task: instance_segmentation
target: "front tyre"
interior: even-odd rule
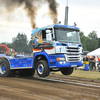
[[[73,68],[71,67],[69,68],[61,68],[61,73],[64,75],[69,75],[73,73]]]
[[[0,76],[6,77],[13,76],[14,76],[14,71],[12,70],[10,70],[10,66],[7,60],[6,59],[2,59],[0,62]]]
[[[49,63],[45,60],[42,60],[38,61],[36,66],[37,70],[37,73],[39,77],[47,77],[49,75],[50,71],[48,64]]]

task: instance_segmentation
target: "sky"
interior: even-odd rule
[[[98,37],[100,37],[100,4],[100,0],[68,0],[69,11],[68,20],[68,24],[70,25],[74,25],[74,22],[76,22],[78,28],[79,27],[81,32],[82,30],[87,37],[89,33],[96,30]],[[6,42],[10,43],[12,42],[12,38],[16,37],[19,32],[22,33],[26,34],[28,38],[28,40],[30,40],[32,31],[33,30],[31,26],[29,18],[26,15],[25,11],[20,7],[21,8],[16,9],[13,13],[8,13],[3,11],[5,10],[2,8],[0,8],[0,12],[1,11],[5,13],[0,14],[0,43],[2,42]],[[37,27],[43,27],[48,25],[53,24],[53,21],[52,21],[47,13],[48,13],[48,8],[47,4],[44,4],[38,11],[37,13],[36,20]],[[64,24],[65,9],[66,3],[67,5],[67,0],[55,0],[59,3],[58,10],[58,21],[61,21],[61,24]]]

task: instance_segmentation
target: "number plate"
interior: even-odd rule
[[[71,43],[71,46],[77,46],[77,44],[73,43]]]
[[[77,67],[77,65],[71,65],[71,67]]]
[[[70,54],[77,54],[77,52],[70,52]]]

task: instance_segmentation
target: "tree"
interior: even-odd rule
[[[91,34],[88,34],[89,39],[98,39],[97,34],[97,32],[96,31],[92,31],[92,32],[89,33]]]
[[[89,35],[88,33],[88,38],[86,42],[86,46],[88,51],[92,51],[96,49],[97,49],[98,45],[98,41],[97,38],[98,40],[97,36],[96,31],[92,31],[92,33],[91,31]]]
[[[29,44],[28,42],[28,46],[29,50],[28,48],[29,51],[27,52],[32,53],[33,49],[33,47],[32,40],[30,40]]]
[[[100,48],[100,38],[98,38],[98,48]]]
[[[27,44],[28,44],[27,36],[26,35],[22,33],[23,34],[18,33],[18,35],[12,39],[14,48],[16,51],[20,53],[20,52],[23,53],[21,52],[26,52],[27,53],[28,52],[28,48]]]
[[[80,34],[80,37],[81,41],[84,51],[88,50],[87,49],[86,44],[87,38],[84,34],[83,32],[78,33]]]

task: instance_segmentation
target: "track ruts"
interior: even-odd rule
[[[0,77],[0,100],[100,100],[100,88],[96,87],[92,87],[79,85],[76,85],[68,83],[58,82],[43,79],[39,79],[36,74],[34,77],[18,77],[20,76],[12,77]],[[51,74],[47,79],[59,80],[63,80],[71,82],[74,81],[74,82],[78,82],[79,80],[73,78],[75,77],[68,78],[67,76],[53,75]],[[80,82],[91,82],[86,84],[91,84],[99,86],[99,82],[87,81],[83,81],[83,80]]]

